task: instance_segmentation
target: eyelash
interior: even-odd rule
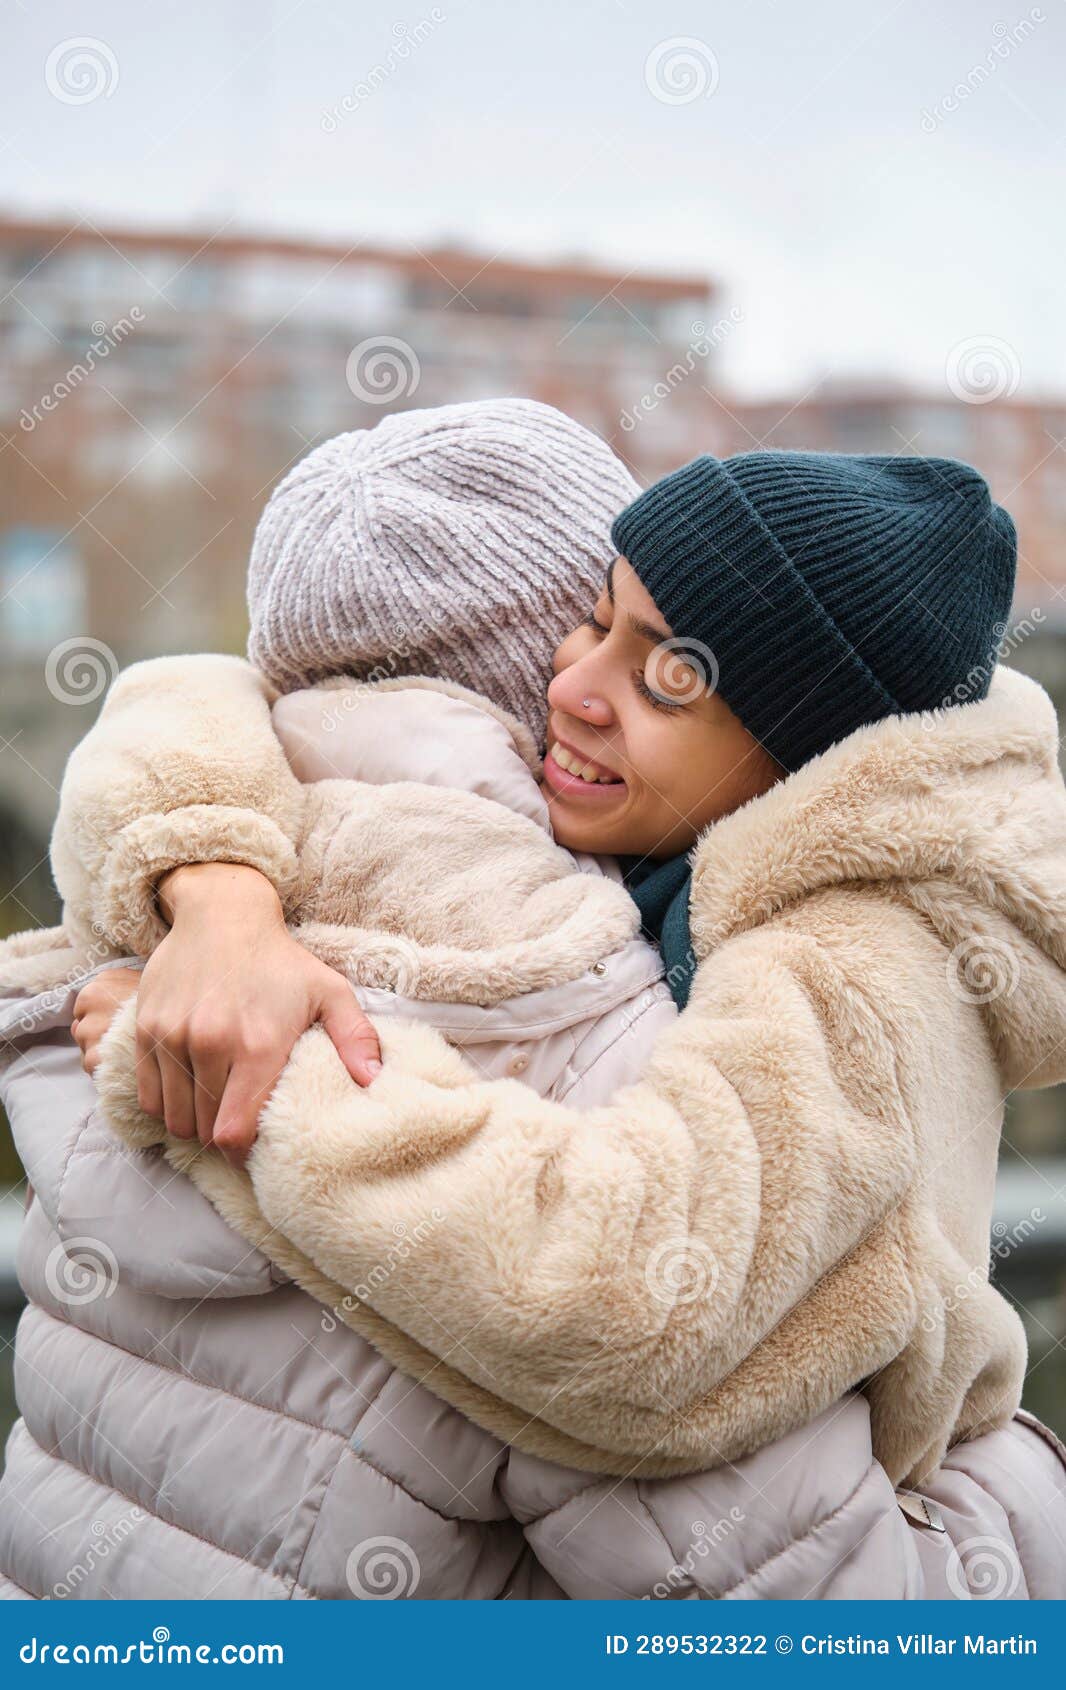
[[[656,709],[671,714],[675,714],[684,708],[681,702],[668,700],[657,694],[648,686],[642,671],[636,670],[633,675],[634,683],[639,694]]]
[[[656,693],[648,686],[642,671],[634,669],[633,674],[634,684],[640,696],[657,710],[673,715],[685,708],[682,703],[669,700]],[[581,625],[590,627],[601,635],[606,635],[611,631],[598,622],[594,612],[590,612],[583,619]]]

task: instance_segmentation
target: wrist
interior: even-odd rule
[[[241,920],[259,919],[283,921],[282,906],[276,890],[271,881],[257,869],[245,865],[223,862],[181,864],[162,877],[157,888],[158,907],[164,919],[173,927],[179,921],[201,920],[206,916],[218,921],[239,911]]]

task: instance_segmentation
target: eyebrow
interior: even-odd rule
[[[626,614],[629,627],[637,636],[645,639],[655,645],[661,644],[670,637],[667,631],[637,617],[630,612]],[[610,603],[614,608],[615,598],[613,586],[613,574],[616,560],[613,560],[607,571],[605,585]]]

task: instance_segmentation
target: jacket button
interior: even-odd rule
[[[516,1076],[525,1072],[529,1064],[529,1059],[527,1055],[520,1053],[513,1056],[508,1062],[507,1067],[507,1071],[509,1075]]]
[[[607,964],[601,960],[591,965],[590,973],[597,977],[602,977],[606,975],[607,971]]]

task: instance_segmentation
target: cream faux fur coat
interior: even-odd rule
[[[213,1155],[168,1148],[234,1225],[317,1297],[359,1287],[346,1317],[383,1352],[504,1439],[560,1462],[604,1472],[672,1473],[731,1461],[811,1419],[861,1381],[871,1404],[876,1452],[894,1480],[919,1481],[953,1442],[1005,1421],[1016,1408],[1026,1353],[1019,1320],[987,1281],[989,1218],[1005,1091],[1066,1075],[1066,807],[1052,706],[1033,682],[1000,672],[985,702],[928,716],[891,719],[857,733],[706,834],[695,851],[691,930],[701,961],[688,1009],[658,1043],[642,1080],[591,1112],[543,1100],[515,1081],[486,1081],[431,1029],[380,1021],[386,1068],[367,1092],[353,1086],[321,1030],[305,1034],[263,1115],[248,1182]],[[128,947],[130,915],[154,943],[153,879],[174,863],[213,854],[256,863],[291,897],[296,837],[266,720],[235,737],[216,695],[190,742],[188,718],[149,724],[151,757],[108,737],[107,714],[72,762],[56,837],[54,864],[74,920]],[[115,1123],[141,1142],[159,1131],[135,1113],[118,1028],[104,1079]],[[381,1275],[397,1226],[420,1238],[419,1249]],[[237,665],[229,673],[247,705],[263,684]]]

